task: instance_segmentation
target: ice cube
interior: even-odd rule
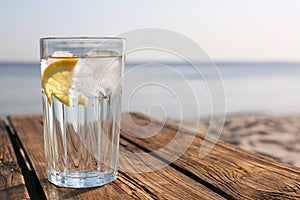
[[[96,78],[94,77],[98,75],[97,74],[95,68],[95,64],[97,63],[93,63],[90,59],[80,59],[77,64],[74,70],[73,78],[74,84],[74,89],[77,91],[89,96],[97,96],[96,90],[95,89],[98,83]]]
[[[88,96],[99,96],[100,94],[106,96],[107,89],[112,90],[119,81],[121,77],[121,58],[114,55],[118,55],[114,52],[106,51],[93,51],[88,54],[93,56],[79,60],[75,68],[73,77],[74,83],[74,89]]]
[[[73,57],[73,54],[71,52],[67,51],[57,51],[53,53],[52,56],[53,57],[61,57],[59,58],[64,57]]]

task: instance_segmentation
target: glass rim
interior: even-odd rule
[[[43,41],[50,40],[48,41],[55,40],[106,40],[104,39],[109,40],[124,40],[126,39],[122,37],[118,37],[102,36],[104,37],[98,36],[100,37],[94,36],[73,36],[75,37],[71,36],[70,37],[68,36],[64,36],[60,37],[42,37],[38,40]]]

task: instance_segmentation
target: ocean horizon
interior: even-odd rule
[[[221,79],[216,80],[216,75],[211,73],[208,63],[198,63],[201,74],[197,73],[193,67],[189,64],[181,62],[167,62],[153,63],[141,62],[127,62],[125,67],[124,86],[124,97],[126,100],[123,104],[123,111],[136,111],[159,116],[163,115],[172,118],[177,118],[182,115],[189,118],[207,116],[212,115],[211,95],[213,87],[208,88],[207,85],[211,79],[216,82],[222,82],[224,87],[225,97],[225,110],[227,114],[246,113],[283,114],[300,113],[300,63],[294,62],[217,62],[215,63]],[[4,117],[10,114],[38,114],[42,113],[41,93],[40,84],[40,70],[38,62],[21,62],[0,62],[0,88],[2,92],[0,100],[0,116]],[[197,112],[194,107],[198,107]]]

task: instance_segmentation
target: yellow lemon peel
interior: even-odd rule
[[[79,59],[75,58],[64,58],[53,62],[49,64],[43,72],[41,77],[42,87],[47,97],[50,104],[51,106],[52,102],[52,98],[51,100],[52,95],[56,97],[60,102],[67,106],[71,106],[71,98],[69,92],[70,88],[72,87],[73,83],[72,77],[74,72],[74,69]],[[81,93],[78,96],[78,104],[82,105],[86,107],[88,103],[88,100],[86,96]]]

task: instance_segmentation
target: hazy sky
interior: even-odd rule
[[[214,61],[300,61],[300,0],[193,0],[154,0],[150,1],[134,0],[105,1],[95,0],[78,1],[70,0],[55,0],[47,1],[29,0],[25,1],[10,0],[1,2],[0,9],[0,61],[39,61],[38,39],[43,36],[111,36],[134,29],[148,27],[164,28],[178,32],[185,35],[200,44]]]

